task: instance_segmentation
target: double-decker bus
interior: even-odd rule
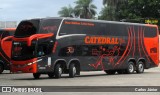
[[[80,71],[97,71],[102,70],[109,74],[115,74],[116,72],[120,74],[124,73],[128,73],[130,74],[135,72],[139,73],[143,73],[145,69],[153,67],[157,67],[159,63],[159,44],[158,29],[156,25],[142,24],[134,23],[118,22],[110,21],[90,20],[84,19],[62,18],[43,18],[41,19],[36,19],[24,20],[18,25],[17,29],[13,38],[11,64],[12,62],[12,72],[33,73],[34,78],[40,78],[40,74],[46,74],[50,77],[60,78],[62,74],[69,74],[69,77],[73,78],[76,75],[80,75]]]
[[[10,63],[11,53],[12,41],[12,37],[14,33],[14,31],[17,29],[13,28],[2,28],[4,29],[0,29],[0,74],[5,70],[10,70]]]

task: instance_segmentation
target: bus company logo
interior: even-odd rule
[[[125,43],[125,40],[123,38],[111,37],[99,37],[91,36],[93,37],[89,36],[86,36],[84,42],[85,40],[85,44],[120,44]]]
[[[12,92],[11,87],[2,87],[2,92]]]

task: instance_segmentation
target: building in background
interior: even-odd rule
[[[0,28],[16,28],[17,26],[17,21],[0,21]]]

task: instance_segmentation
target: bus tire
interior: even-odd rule
[[[74,63],[71,63],[69,67],[69,76],[70,78],[74,78],[77,72],[77,68],[76,68]]]
[[[55,77],[54,76],[54,73],[48,73],[48,77],[51,78]]]
[[[55,78],[61,78],[62,73],[63,69],[62,70],[61,64],[57,64],[55,67]]]
[[[135,67],[133,62],[131,60],[128,64],[126,71],[127,74],[131,74],[134,73]]]
[[[39,73],[33,73],[33,76],[35,79],[39,79],[41,74]]]
[[[139,61],[136,67],[136,72],[139,73],[143,73],[144,71],[144,63],[141,61]]]
[[[0,64],[0,73],[1,75],[4,70],[4,68],[3,64]]]
[[[114,70],[105,70],[105,72],[106,74],[111,75],[115,74],[116,71]]]

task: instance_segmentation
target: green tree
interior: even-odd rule
[[[70,6],[65,7],[67,6],[61,8],[61,9],[62,10],[58,11],[58,15],[60,15],[60,17],[74,17],[74,9],[69,5]]]
[[[104,9],[103,7],[102,10],[100,13],[99,19],[108,20],[118,20],[117,13],[117,9],[119,9],[119,6],[127,1],[128,0],[103,0]]]
[[[118,7],[116,6],[120,3],[122,3],[128,0],[103,0],[103,5],[111,6],[116,7]]]
[[[118,12],[118,14],[117,15],[119,19],[134,19],[149,18],[159,18],[160,14],[160,0],[128,0],[128,1],[127,5],[125,5],[119,6],[121,7],[117,10]]]
[[[100,16],[98,18],[102,20],[109,20],[113,21],[116,20],[115,15],[115,9],[110,6],[106,6],[103,8],[102,9],[100,13]]]
[[[96,11],[97,7],[93,4],[93,0],[78,0],[74,3],[76,4],[75,9],[75,14],[77,17],[80,16],[80,18],[84,18],[89,19],[94,18],[95,14],[96,16]]]

